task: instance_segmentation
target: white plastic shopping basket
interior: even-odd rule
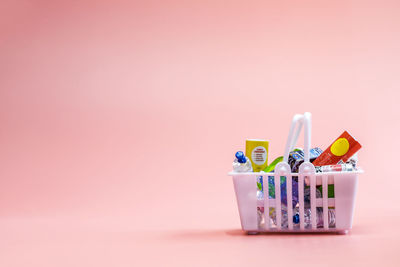
[[[316,173],[315,167],[310,161],[311,127],[311,113],[306,113],[302,115],[296,114],[293,118],[286,144],[283,161],[276,165],[274,173],[256,172],[239,173],[235,172],[229,172],[233,179],[242,228],[250,234],[255,234],[261,232],[330,232],[347,233],[352,226],[355,197],[357,188],[358,174],[364,172],[359,168],[353,171]],[[289,153],[296,143],[303,124],[305,129],[304,138],[304,162],[300,165],[298,173],[291,173],[291,169],[288,163]],[[297,206],[292,208],[292,183],[294,178],[298,186],[298,201]],[[286,182],[286,191],[287,205],[283,204],[281,200],[281,182]],[[305,188],[304,181],[309,185],[307,208],[305,213]],[[334,197],[328,198],[328,184],[333,185]],[[264,189],[260,197],[260,193],[256,182],[262,179]],[[269,193],[270,181],[274,181],[274,197]],[[316,194],[316,186],[322,187],[322,196]],[[292,219],[295,213],[298,219],[295,224]],[[333,215],[334,224],[330,223]],[[263,213],[258,212],[262,209]],[[286,217],[286,223],[283,222]]]

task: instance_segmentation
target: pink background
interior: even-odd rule
[[[350,264],[398,266],[398,247],[400,239],[399,163],[400,13],[399,1],[96,1],[6,1],[0,4],[0,266],[282,266],[336,266]],[[349,235],[272,235],[246,236],[242,234],[231,178],[227,176],[235,150],[244,149],[245,137],[270,139],[270,161],[282,153],[292,114],[305,111],[313,112],[313,144],[325,148],[344,130],[348,130],[364,147],[359,154],[360,164],[367,172],[360,177],[353,229]]]

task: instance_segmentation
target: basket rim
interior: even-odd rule
[[[228,174],[228,176],[275,176],[275,173],[273,172],[269,172],[267,173],[263,171],[257,172],[240,172],[230,171]],[[333,171],[327,172],[321,172],[315,173],[316,176],[331,175],[342,175],[355,174],[359,174],[364,173],[364,171],[361,167],[357,167],[357,169],[352,171],[347,171],[337,172]],[[290,173],[292,177],[293,176],[299,176],[299,173]]]

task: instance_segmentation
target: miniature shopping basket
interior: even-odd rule
[[[303,115],[296,114],[293,118],[286,144],[283,161],[277,164],[273,173],[257,172],[238,173],[234,172],[229,173],[232,177],[238,205],[242,229],[249,234],[255,234],[261,232],[334,232],[346,234],[352,225],[355,197],[357,189],[358,174],[363,172],[360,168],[350,171],[316,173],[315,167],[310,161],[311,127],[311,114],[307,112]],[[304,162],[300,165],[298,173],[292,173],[288,161],[289,153],[296,143],[303,124],[304,124]],[[298,201],[295,207],[284,204],[292,203],[292,185],[295,181],[298,186]],[[256,183],[262,181],[264,190],[260,191]],[[285,192],[281,192],[282,188],[282,182],[287,184]],[[328,186],[333,189],[334,194],[328,194]],[[285,194],[285,203],[281,201],[281,193]],[[305,202],[305,187],[308,191],[307,202]],[[269,189],[271,185],[275,192],[271,194]],[[317,196],[317,186],[322,193]],[[293,216],[296,216],[296,221],[292,220]]]

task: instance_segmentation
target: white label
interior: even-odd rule
[[[251,155],[253,163],[257,165],[263,165],[266,161],[267,156],[267,152],[265,148],[261,146],[259,146],[254,148]]]

